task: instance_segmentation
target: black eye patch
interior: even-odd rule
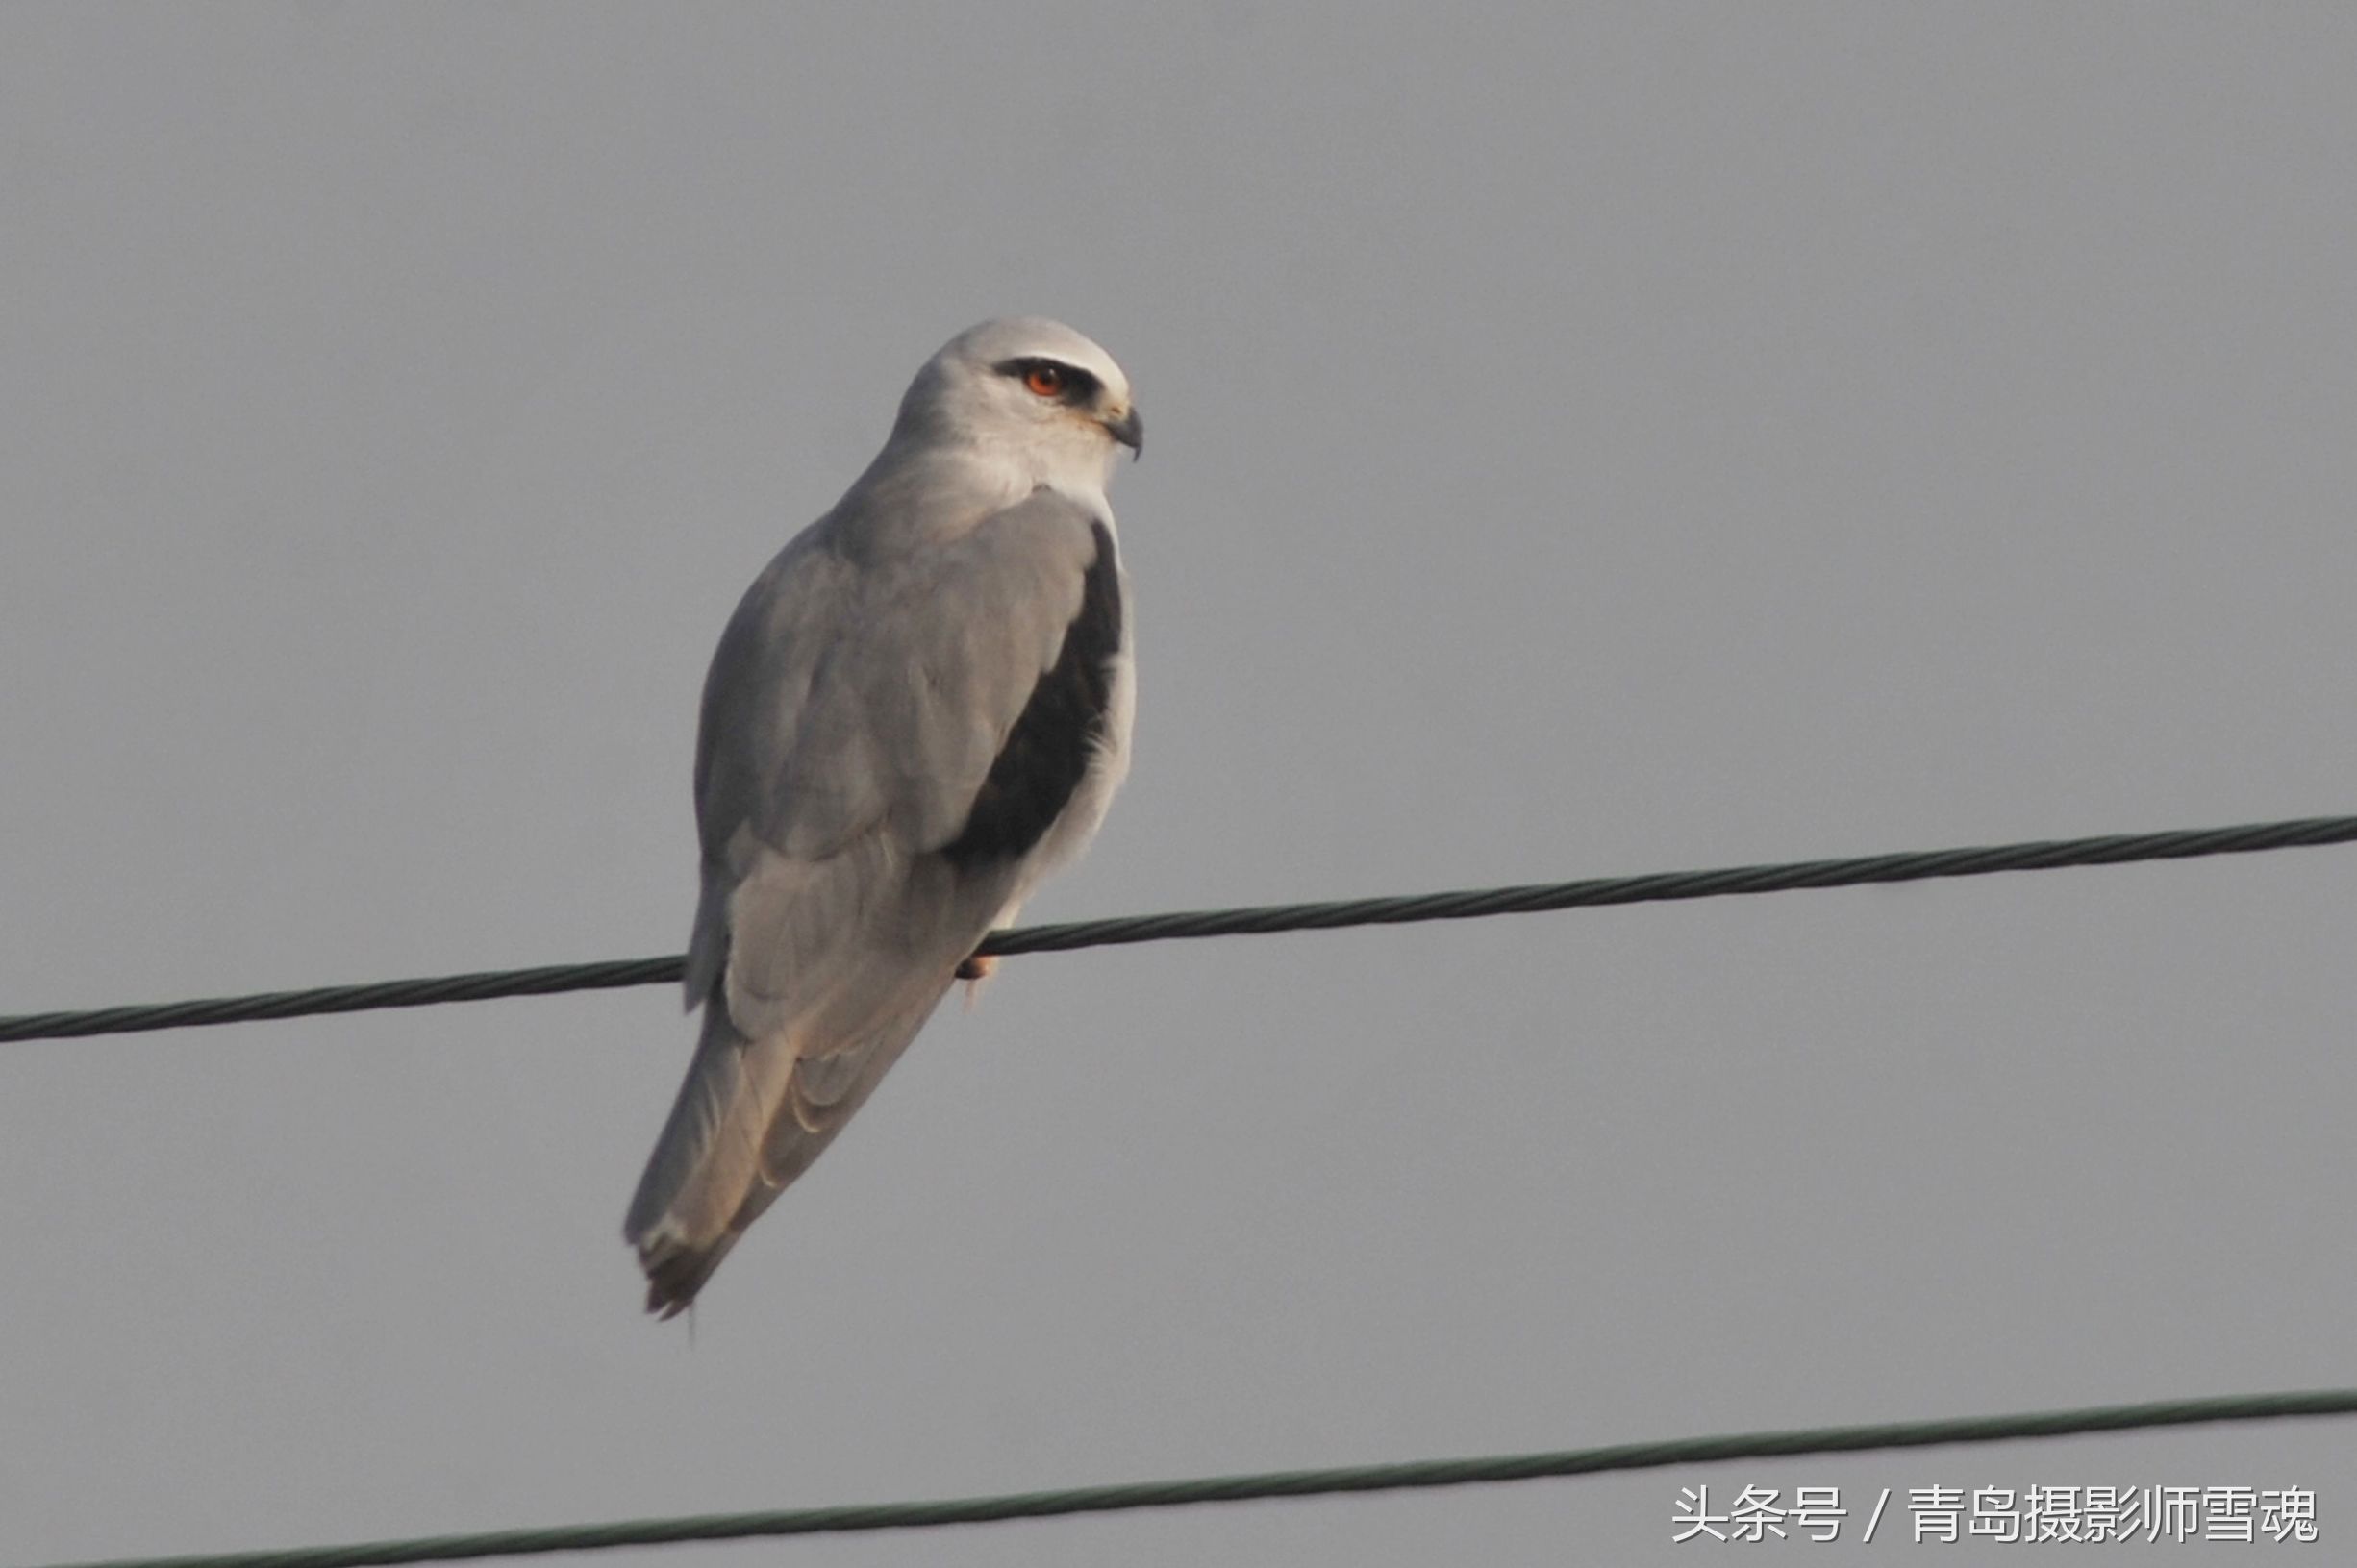
[[[1016,380],[1038,391],[1045,379],[1057,386],[1051,395],[1066,405],[1082,406],[1091,404],[1102,387],[1101,380],[1089,371],[1061,361],[1041,356],[1025,356],[1006,360],[991,366],[994,372]]]

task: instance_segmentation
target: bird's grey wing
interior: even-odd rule
[[[882,561],[859,562],[830,542],[823,523],[782,555],[740,606],[708,678],[697,774],[706,882],[690,954],[690,982],[712,1004],[696,1058],[641,1184],[627,1229],[655,1281],[655,1306],[683,1304],[739,1232],[823,1148],[911,1040],[1019,879],[1023,854],[1045,829],[1039,788],[1023,788],[1049,706],[1086,707],[1058,674],[1068,663],[1094,670],[1101,700],[1104,625],[1119,639],[1118,586],[1110,535],[1085,508],[1044,492],[991,516],[957,540]]]

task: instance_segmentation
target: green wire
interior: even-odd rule
[[[934,1527],[1124,1510],[1498,1482],[1721,1461],[2038,1438],[2220,1422],[2357,1414],[2357,1388],[2212,1398],[1953,1419],[1733,1434],[1556,1452],[1116,1484],[1005,1495],[529,1529],[300,1549],[116,1560],[72,1568],[347,1568],[690,1542]]]

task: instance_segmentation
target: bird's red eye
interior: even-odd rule
[[[1054,397],[1062,392],[1066,385],[1066,377],[1062,368],[1051,363],[1040,363],[1027,368],[1023,382],[1031,391],[1041,397]]]

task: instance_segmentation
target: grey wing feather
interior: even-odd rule
[[[690,1004],[710,1003],[698,1052],[632,1207],[625,1233],[640,1248],[657,1307],[683,1307],[742,1229],[818,1154],[907,1046],[1022,877],[1019,864],[956,865],[939,852],[957,836],[997,755],[1081,608],[1084,577],[1096,547],[1094,518],[1080,505],[1043,491],[951,541],[879,560],[850,555],[832,517],[797,537],[752,586],[724,635],[706,684],[696,774],[704,881],[687,966]]]

